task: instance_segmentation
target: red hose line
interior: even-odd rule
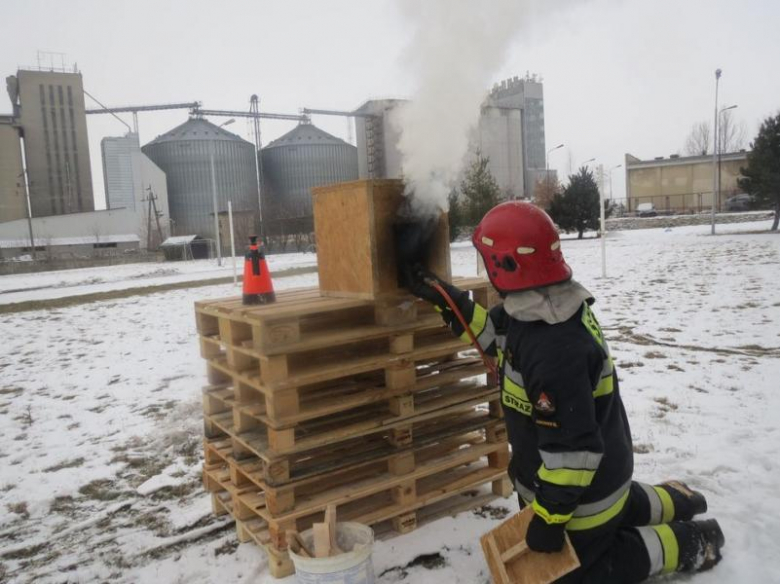
[[[489,372],[492,373],[497,382],[498,377],[497,370],[491,358],[486,354],[477,340],[473,332],[460,311],[454,301],[440,284],[434,280],[430,279],[426,279],[426,283],[436,289],[443,297],[465,330],[472,344],[477,350]]]

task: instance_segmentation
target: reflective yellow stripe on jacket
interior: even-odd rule
[[[586,302],[583,306],[582,315],[581,319],[584,326],[603,350],[605,355],[601,378],[596,388],[593,392],[593,398],[605,396],[614,392],[614,364],[608,344],[604,338],[601,328],[594,314]]]
[[[536,501],[535,494],[532,490],[515,480],[515,488],[521,496],[526,504],[530,504],[536,512],[548,523],[566,523],[566,529],[570,531],[581,531],[595,528],[605,524],[617,516],[624,508],[628,498],[631,480],[628,481],[613,493],[601,500],[579,505],[571,515],[556,515],[551,513]]]

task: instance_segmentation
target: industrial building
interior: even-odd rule
[[[16,220],[27,217],[26,200],[26,194],[24,186],[23,165],[21,149],[18,130],[14,123],[12,116],[0,116],[0,222]]]
[[[308,227],[308,231],[313,231],[311,191],[313,187],[358,179],[358,148],[318,128],[310,123],[301,123],[291,131],[270,143],[262,149],[262,161],[264,184],[264,216],[269,229],[274,232],[274,223],[282,221],[302,221],[298,228]]]
[[[393,111],[403,104],[405,100],[394,99],[368,100],[354,111],[358,157],[358,166],[359,178],[402,178],[402,157],[398,147],[400,135],[398,126],[393,119]]]
[[[101,150],[106,204],[107,208],[128,208],[135,209],[136,202],[135,187],[136,178],[133,171],[133,156],[136,150],[140,153],[139,135],[129,131],[125,136],[117,137],[106,137],[101,140]]]
[[[479,150],[491,160],[489,166],[499,185],[505,193],[514,197],[532,198],[535,182],[545,177],[546,162],[543,87],[541,81],[533,74],[524,78],[514,77],[496,84],[483,105],[477,132]]]
[[[141,239],[141,248],[156,249],[158,245],[170,235],[171,225],[168,200],[167,181],[165,173],[141,151],[138,134],[130,132],[122,137],[106,137],[101,142],[101,146],[107,208],[112,209],[130,209],[136,214],[138,224],[137,231]]]
[[[80,73],[63,69],[52,70],[20,69],[15,76],[7,77],[6,82],[13,109],[13,125],[22,139],[29,183],[30,203],[33,217],[84,212],[94,210],[94,204],[82,78]],[[10,177],[0,177],[0,184],[11,183]],[[12,161],[3,163],[3,168],[12,168],[16,164]],[[7,155],[4,147],[0,152],[0,159],[5,159]],[[6,129],[3,143],[11,143]]]
[[[495,85],[486,98],[482,106],[478,123],[471,141],[471,150],[489,158],[489,167],[505,196],[516,198],[532,198],[534,184],[545,177],[546,162],[543,89],[542,82],[533,75],[523,78],[515,77]],[[398,145],[400,130],[393,120],[393,111],[405,102],[394,99],[370,100],[351,113],[355,117],[359,178],[402,178],[402,160]],[[315,114],[319,110],[303,110]]]
[[[30,229],[32,228],[35,252],[49,258],[86,258],[104,255],[115,255],[140,250],[141,239],[136,231],[137,227],[137,217],[133,211],[125,209],[96,211],[40,217],[34,217],[31,221],[20,219],[0,223],[0,259],[16,258],[32,254],[33,248],[30,237]]]
[[[256,150],[254,145],[204,119],[194,117],[143,146],[141,151],[166,174],[172,235],[195,235],[216,241],[214,198],[218,214],[227,214],[228,200],[232,202],[236,238],[240,240],[257,230],[259,215],[259,198],[257,186]],[[220,233],[223,249],[229,249],[229,235],[225,221],[220,221]]]
[[[657,212],[699,212],[711,210],[713,201],[713,156],[698,156],[682,157],[674,154],[668,158],[658,157],[652,160],[641,160],[630,154],[625,154],[627,211],[635,212],[639,204],[650,203]],[[721,154],[719,158],[720,186],[719,196],[715,199],[716,209],[721,210],[728,198],[741,192],[736,181],[741,177],[741,168],[747,165],[747,151]]]

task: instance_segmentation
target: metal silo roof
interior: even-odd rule
[[[252,145],[250,143],[237,135],[227,131],[204,119],[196,118],[190,118],[189,120],[152,140],[146,146],[168,142],[202,140],[236,141]]]
[[[294,129],[273,141],[263,148],[264,150],[277,147],[302,145],[306,144],[311,145],[350,145],[343,140],[320,129],[309,123],[302,123],[295,127]]]

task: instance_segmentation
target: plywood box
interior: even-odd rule
[[[531,551],[525,542],[525,538],[530,522],[534,515],[533,509],[529,506],[514,515],[500,525],[481,537],[480,541],[494,584],[548,584],[571,572],[581,565],[567,534],[564,547],[560,552],[550,553],[542,553]]]
[[[322,295],[370,299],[376,299],[405,293],[398,285],[398,268],[396,258],[393,226],[397,218],[397,213],[404,200],[402,180],[385,179],[381,180],[361,180],[312,189],[318,260],[319,284]],[[432,237],[425,263],[429,269],[442,278],[450,280],[451,276],[448,223],[446,215],[442,214]]]

